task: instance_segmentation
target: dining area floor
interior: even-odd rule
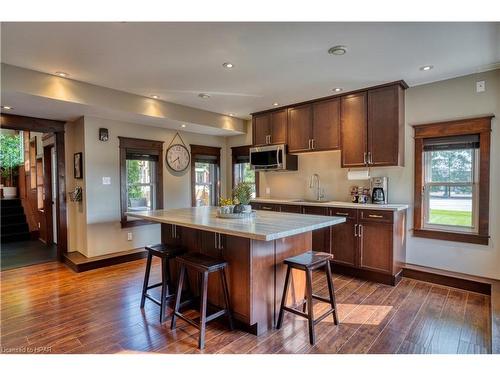
[[[489,353],[491,349],[490,296],[405,278],[395,287],[342,275],[334,274],[334,283],[340,324],[335,326],[331,316],[318,323],[316,345],[310,346],[308,338],[307,319],[287,313],[281,330],[273,329],[259,336],[237,329],[230,331],[223,319],[208,323],[205,349],[198,350],[198,332],[196,328],[182,321],[178,321],[176,330],[170,330],[170,319],[160,325],[158,306],[147,302],[144,309],[140,310],[141,290],[144,275],[145,259],[130,262],[76,274],[62,263],[52,262],[14,269],[1,272],[1,332],[0,341],[2,353],[211,353],[238,354],[320,353]],[[327,295],[327,284],[321,272],[314,275],[314,293]],[[151,279],[160,280],[160,263],[154,260]],[[313,310],[317,317],[328,308],[327,304],[316,303]],[[193,318],[197,316],[197,311],[188,310],[187,315]]]

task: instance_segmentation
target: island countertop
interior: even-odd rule
[[[326,216],[285,213],[262,211],[256,211],[255,217],[242,219],[228,219],[218,218],[216,215],[217,208],[213,207],[195,207],[193,208],[170,209],[146,211],[127,212],[128,216],[166,224],[172,224],[197,229],[258,240],[270,241],[303,233],[345,222],[346,218],[335,216]]]

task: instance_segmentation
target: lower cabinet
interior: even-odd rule
[[[299,206],[299,205],[252,203],[252,208],[281,212],[300,212],[304,214],[339,216],[346,218],[346,222],[334,226],[313,231],[312,236],[312,250],[330,253],[334,256],[332,262],[334,272],[344,273],[376,281],[394,285],[399,281],[402,269],[406,259],[405,249],[406,245],[405,237],[406,229],[406,211],[390,211],[355,208],[332,208],[317,206]]]

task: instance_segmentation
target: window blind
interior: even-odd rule
[[[479,134],[471,134],[473,135],[455,136],[432,138],[427,138],[423,140],[423,147],[424,151],[444,151],[448,150],[471,149],[475,149],[479,148]]]

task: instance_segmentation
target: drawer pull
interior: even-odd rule
[[[383,218],[383,217],[382,215],[370,214],[369,213],[368,217],[373,218]]]
[[[335,212],[335,215],[342,216],[349,216],[349,215],[348,213],[340,212]]]
[[[271,210],[274,208],[266,206],[262,206],[261,209],[266,210]]]

